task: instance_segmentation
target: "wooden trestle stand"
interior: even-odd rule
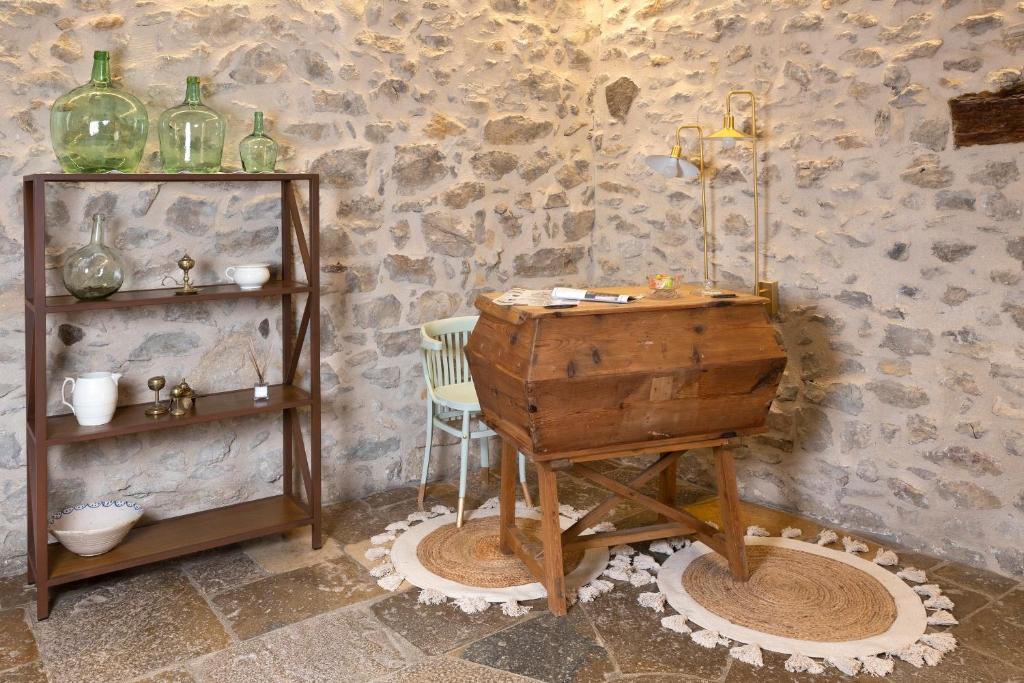
[[[712,299],[689,287],[673,299],[645,298],[629,304],[582,303],[578,308],[504,307],[492,303],[497,294],[482,294],[475,303],[482,314],[466,349],[484,418],[502,439],[500,510],[500,548],[517,555],[547,590],[550,611],[558,616],[566,613],[563,552],[691,534],[727,558],[733,575],[740,581],[748,577],[731,444],[736,438],[764,431],[765,420],[787,361],[766,313],[763,298],[742,294],[726,299]],[[723,526],[720,530],[675,507],[677,462],[686,451],[713,447]],[[537,548],[515,524],[516,452],[521,450],[537,469],[542,542]],[[560,471],[572,473],[610,492],[609,496],[569,528],[561,529],[556,474]],[[659,522],[644,527],[582,535],[624,499],[658,513]],[[586,463],[656,453],[656,460],[627,485],[601,474]],[[657,477],[659,484],[656,499],[639,491]],[[617,293],[648,294],[647,288],[602,288]]]

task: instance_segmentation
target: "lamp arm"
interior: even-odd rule
[[[699,164],[699,171],[701,186],[702,228],[703,234],[703,249],[704,281],[706,287],[710,280],[709,253],[709,238],[707,218],[706,181],[704,147],[704,135],[702,127],[696,124],[682,124],[676,130],[676,149],[681,155],[681,134],[684,129],[696,130],[698,138]]]
[[[754,208],[754,274],[753,291],[755,295],[759,295],[761,274],[760,262],[762,257],[761,253],[759,224],[758,167],[756,107],[756,94],[749,90],[736,90],[728,93],[726,101],[727,115],[731,115],[731,101],[734,96],[741,95],[749,97],[751,104],[751,131],[752,153],[753,192]]]

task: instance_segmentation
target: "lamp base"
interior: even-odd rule
[[[767,299],[766,305],[770,317],[774,317],[778,315],[780,303],[779,288],[778,281],[758,281],[757,286],[757,295]]]

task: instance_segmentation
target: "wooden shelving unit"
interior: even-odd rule
[[[304,526],[311,526],[313,548],[321,547],[319,288],[318,251],[319,219],[318,174],[36,174],[23,178],[25,229],[25,301],[27,476],[29,581],[37,586],[37,617],[44,620],[49,614],[50,587]],[[282,276],[257,290],[242,290],[234,285],[203,286],[199,295],[175,296],[173,288],[123,291],[101,301],[80,301],[69,295],[45,295],[46,190],[49,183],[165,183],[170,182],[213,184],[225,182],[279,182],[282,206]],[[120,406],[109,424],[82,428],[71,414],[47,415],[46,315],[146,306],[208,302],[249,298],[281,298],[283,384],[271,386],[268,400],[253,401],[252,387],[200,396],[193,412],[184,416],[146,417],[143,404]],[[57,544],[48,544],[48,447],[197,424],[260,414],[283,415],[283,494],[136,526],[118,547],[98,557],[79,557]],[[294,385],[303,347],[308,348],[309,388]],[[308,239],[295,189],[300,182],[308,185]],[[308,413],[308,455],[299,413]],[[301,314],[296,316],[297,297],[305,298]],[[302,274],[295,273],[296,252],[302,264]]]

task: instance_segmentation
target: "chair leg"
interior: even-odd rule
[[[460,474],[459,497],[457,515],[457,528],[461,528],[463,524],[464,506],[468,468],[468,458],[470,426],[470,413],[464,410],[462,425],[462,433],[460,447]]]
[[[519,478],[524,497],[524,500],[527,507],[533,507],[533,504],[527,483],[526,470],[526,460],[524,455],[520,452],[518,454],[518,464]]]
[[[428,397],[427,402],[427,418],[425,444],[420,484],[418,494],[418,507],[423,510],[429,469],[430,454],[432,443],[433,421],[433,407],[432,402]]]
[[[489,437],[483,437],[480,439],[481,459],[481,470],[483,482],[485,486],[489,486],[490,482],[489,451]]]

